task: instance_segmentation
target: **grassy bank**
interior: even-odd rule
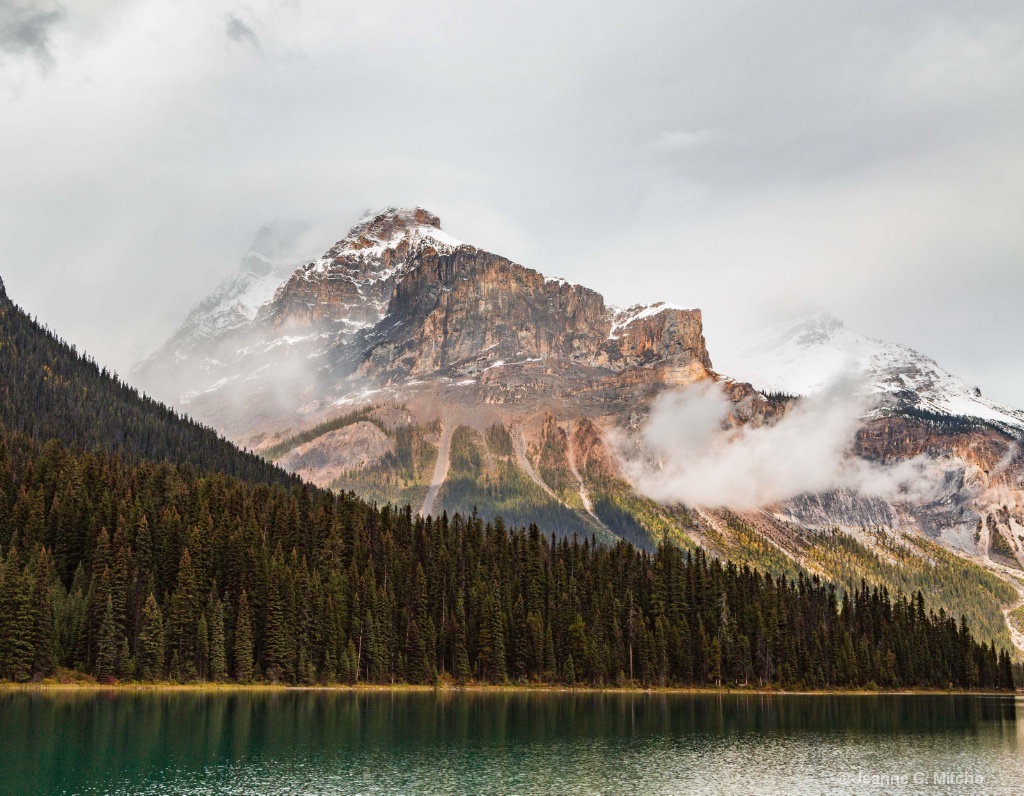
[[[842,689],[836,688],[815,690],[744,686],[703,687],[571,686],[560,684],[499,684],[477,683],[458,684],[445,682],[434,685],[394,684],[345,684],[291,685],[268,683],[228,683],[120,682],[102,683],[86,679],[62,682],[53,678],[39,682],[29,683],[0,682],[0,692],[107,692],[260,693],[305,692],[368,693],[436,693],[457,694],[461,693],[640,694],[673,694],[718,695],[732,694],[821,696],[840,695],[946,695],[1007,696],[1011,692],[984,690],[940,689]]]

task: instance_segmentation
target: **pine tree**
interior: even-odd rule
[[[209,658],[209,667],[208,678],[216,682],[222,681],[226,676],[226,659],[224,613],[222,600],[217,600],[213,604],[211,614]]]
[[[507,678],[507,674],[505,654],[505,638],[501,612],[496,596],[491,592],[486,599],[484,613],[482,617],[478,653],[478,661],[483,677],[494,683],[504,682]]]
[[[101,683],[114,678],[117,650],[117,631],[113,613],[113,600],[108,596],[107,605],[101,625],[95,668],[95,676]]]
[[[576,671],[573,656],[570,654],[567,659],[564,668],[564,678],[566,683],[571,686],[576,684]]]
[[[273,584],[271,584],[266,607],[266,615],[264,627],[264,659],[266,676],[273,682],[289,679],[288,662],[292,652],[289,648],[285,623],[284,609],[280,594]]]
[[[208,623],[205,612],[200,615],[196,628],[196,672],[199,679],[203,680],[207,679],[208,675],[210,644],[210,635]]]
[[[354,642],[350,639],[345,649],[344,658],[345,663],[342,677],[344,682],[350,685],[355,685],[358,678],[358,657]]]
[[[240,595],[237,613],[234,650],[235,678],[239,683],[250,683],[253,677],[253,620],[247,594],[244,589]]]
[[[431,681],[435,675],[435,648],[436,640],[433,623],[428,612],[428,592],[426,578],[421,564],[417,563],[414,577],[412,606],[408,634],[409,641],[406,651],[408,657],[410,678],[412,682],[425,683]]]
[[[545,627],[544,652],[544,679],[548,681],[553,680],[555,676],[556,664],[552,627],[549,620]]]
[[[33,629],[32,634],[34,653],[33,675],[38,678],[50,677],[57,670],[57,636],[53,605],[50,592],[51,584],[56,577],[51,560],[45,548],[42,548],[36,561],[32,597],[32,617]]]
[[[472,676],[469,662],[464,601],[461,592],[456,597],[455,618],[456,627],[455,634],[453,673],[459,683],[467,683]]]
[[[22,683],[31,677],[34,658],[32,600],[25,574],[20,567],[16,549],[13,544],[0,572],[0,678]]]
[[[185,547],[179,563],[176,587],[170,603],[169,628],[167,643],[172,655],[172,678],[181,681],[193,680],[196,676],[197,648],[198,601],[195,575],[189,550]]]
[[[581,615],[577,613],[568,631],[568,648],[569,656],[574,662],[574,678],[577,671],[585,677],[588,671],[588,648],[586,628]]]
[[[141,678],[148,681],[158,681],[163,679],[165,675],[165,633],[162,613],[152,593],[150,593],[143,608],[142,615],[142,623],[137,643],[138,672]]]

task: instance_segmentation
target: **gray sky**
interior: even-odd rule
[[[63,335],[122,372],[167,337],[189,308],[235,267],[259,224],[281,216],[326,221],[323,248],[342,235],[363,209],[388,204],[426,205],[458,237],[546,272],[591,285],[619,304],[663,299],[704,309],[710,352],[736,344],[745,323],[806,307],[825,306],[857,330],[912,345],[1000,400],[1024,407],[1024,7],[1014,2],[581,2],[418,2],[314,0],[0,0],[0,272],[12,297]]]

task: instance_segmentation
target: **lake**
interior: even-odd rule
[[[870,695],[831,696],[703,694],[480,692],[84,692],[0,691],[0,794],[242,794],[252,796],[274,794],[576,794],[616,796],[674,794],[936,794],[1024,794],[1024,700],[1015,697]]]

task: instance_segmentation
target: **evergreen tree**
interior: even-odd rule
[[[138,672],[142,679],[149,681],[157,681],[162,680],[165,674],[165,637],[163,617],[159,607],[152,593],[147,598],[142,613],[142,622],[138,640],[137,656],[138,660]]]
[[[102,682],[112,679],[115,673],[115,665],[118,646],[117,641],[117,631],[114,619],[112,598],[108,597],[106,607],[101,625],[95,668],[95,677]]]
[[[226,658],[224,613],[222,600],[215,600],[212,605],[211,616],[208,678],[218,683],[225,679],[227,673]]]
[[[0,573],[0,677],[17,682],[23,682],[31,677],[34,659],[32,599],[25,575],[20,566],[18,554],[13,543]]]
[[[175,680],[184,681],[194,680],[197,675],[198,599],[195,575],[189,550],[186,546],[182,553],[178,569],[177,582],[171,602],[167,643],[172,655],[172,666],[171,675]]]
[[[456,597],[455,618],[456,623],[453,668],[454,675],[459,683],[467,683],[471,678],[471,672],[468,651],[467,635],[464,600],[461,593]]]
[[[57,668],[57,637],[53,603],[51,597],[51,584],[56,577],[51,560],[45,548],[42,548],[36,561],[32,597],[32,636],[34,651],[33,673],[35,677],[44,678],[53,675]]]
[[[570,654],[566,661],[564,669],[564,677],[566,684],[571,686],[576,684],[576,671],[573,656]]]
[[[234,650],[235,678],[239,683],[250,683],[253,677],[253,618],[249,604],[247,592],[243,590],[240,595],[237,613]]]

